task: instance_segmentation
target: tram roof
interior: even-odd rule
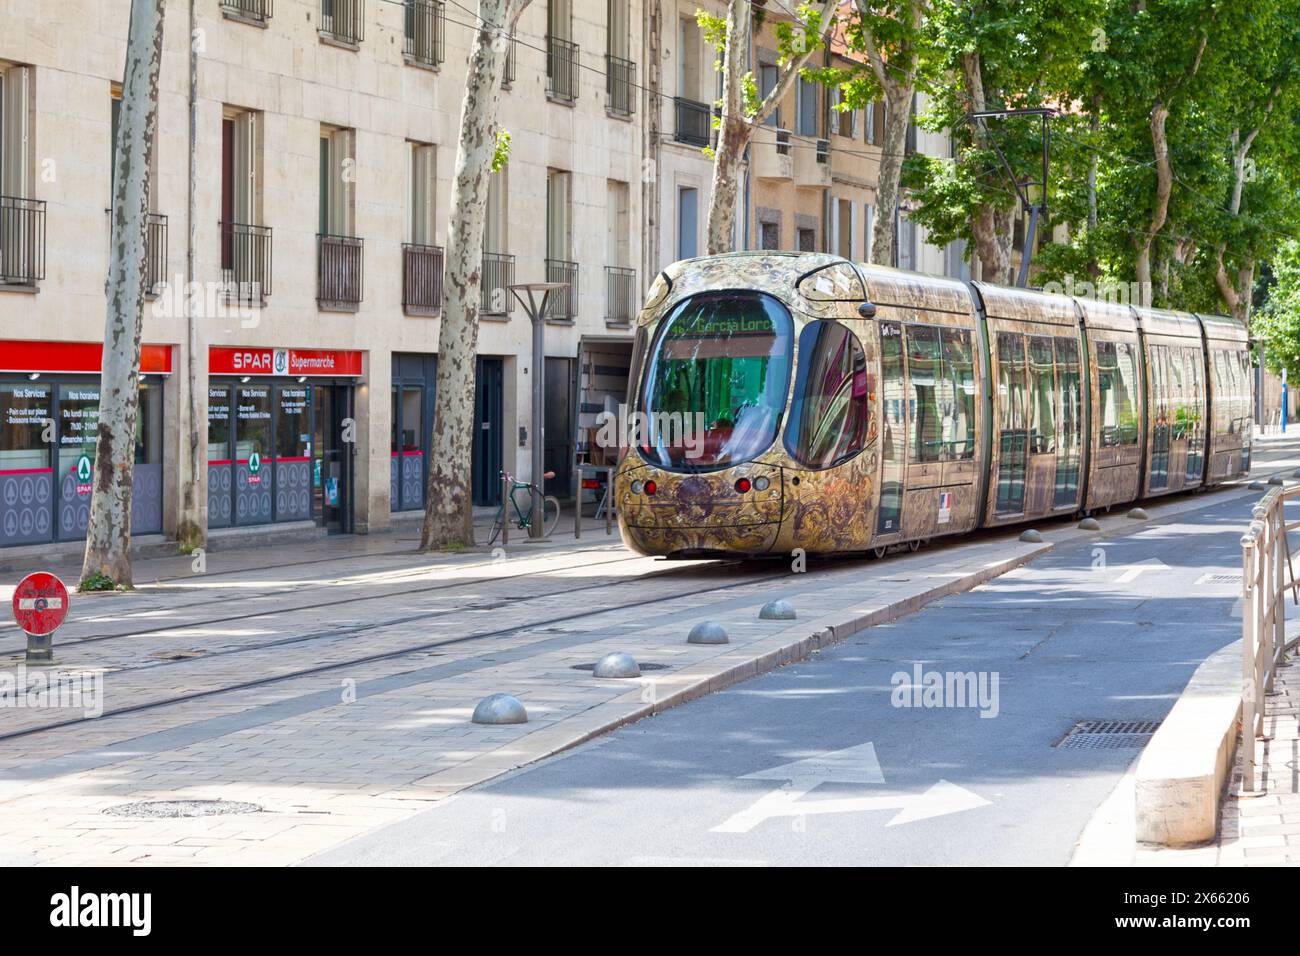
[[[879,305],[973,315],[973,306],[970,294],[964,283],[957,279],[905,271],[886,266],[866,263],[857,265],[866,280],[868,300]]]
[[[1074,297],[1074,300],[1083,311],[1085,326],[1092,328],[1099,328],[1116,331],[1135,332],[1137,328],[1137,317],[1130,305],[1123,302],[1087,297]]]
[[[1143,333],[1169,336],[1201,339],[1201,323],[1193,313],[1139,306],[1135,308]]]
[[[1248,332],[1244,324],[1234,317],[1220,314],[1204,313],[1197,313],[1196,316],[1202,324],[1207,339],[1244,344],[1249,340]]]
[[[1024,288],[993,285],[982,282],[972,282],[983,302],[986,317],[990,319],[1002,319],[1073,326],[1077,327],[1078,319],[1073,302],[1069,297]]]

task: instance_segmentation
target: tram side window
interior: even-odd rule
[[[1054,453],[1056,449],[1056,392],[1054,374],[1054,354],[1052,340],[1046,337],[1031,336],[1029,340],[1029,361],[1031,392],[1030,421],[1030,454]]]
[[[1190,434],[1190,414],[1186,383],[1185,358],[1184,349],[1177,347],[1165,348],[1165,360],[1169,375],[1167,380],[1170,400],[1170,422],[1173,427],[1172,440],[1187,439]]]
[[[1138,436],[1138,425],[1133,398],[1136,375],[1133,360],[1133,353],[1129,343],[1098,341],[1096,345],[1100,415],[1100,442],[1103,447],[1130,445],[1136,444]]]
[[[870,415],[865,354],[855,334],[845,326],[830,320],[808,323],[800,334],[798,346],[798,370],[785,441],[788,452],[799,463],[811,468],[827,468],[848,460],[862,450],[867,442]]]
[[[940,342],[939,328],[932,326],[907,326],[908,364],[912,426],[909,447],[909,460],[913,462],[936,462],[942,460],[943,446],[943,424],[940,412],[939,393],[941,379]]]
[[[973,357],[970,334],[968,330],[944,328],[942,332],[944,377],[951,385],[944,418],[945,457],[949,460],[971,459],[975,453],[975,419],[976,397]]]

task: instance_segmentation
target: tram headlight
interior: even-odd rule
[[[754,479],[753,486],[756,491],[761,492],[767,490],[770,485],[769,479],[765,476],[760,476]]]
[[[643,484],[639,479],[632,482],[630,487],[633,494],[641,494],[642,492]]]

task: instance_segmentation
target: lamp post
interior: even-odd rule
[[[529,540],[541,540],[544,535],[544,414],[545,388],[545,317],[551,291],[568,288],[568,283],[543,282],[515,284],[508,287],[530,318],[532,325],[532,403],[531,426],[532,435],[531,466],[533,488],[529,527]]]

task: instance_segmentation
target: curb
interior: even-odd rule
[[[1139,757],[1135,773],[1135,842],[1167,847],[1187,847],[1213,841],[1218,833],[1221,795],[1233,772],[1241,712],[1241,639],[1237,640],[1211,655],[1198,667],[1174,706]]]
[[[622,695],[596,705],[553,726],[548,726],[447,770],[412,782],[388,794],[398,799],[435,800],[482,783],[506,772],[567,751],[612,731],[789,664],[796,663],[872,627],[906,616],[937,600],[969,590],[1020,567],[1053,549],[1053,543],[1045,542],[1011,557],[998,560],[892,603],[867,609],[847,619],[819,618],[782,631],[740,650],[721,654],[655,682],[648,682]],[[664,693],[657,688],[668,680],[681,683]],[[734,662],[718,670],[717,665],[731,658]],[[791,640],[791,631],[805,635]]]

